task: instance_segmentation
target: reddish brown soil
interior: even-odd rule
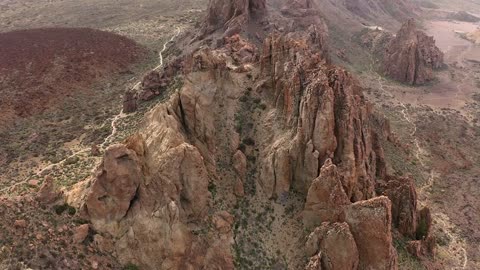
[[[124,72],[128,70],[128,66],[142,58],[146,51],[133,41],[121,36],[112,33],[86,28],[44,28],[0,33],[0,120],[7,122],[19,117],[23,117],[36,114],[53,105],[64,97],[77,91],[83,91],[93,82],[106,77],[114,72]]]

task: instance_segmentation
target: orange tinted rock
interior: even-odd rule
[[[435,44],[433,37],[428,36],[423,32],[418,30],[414,20],[410,18],[402,27],[395,37],[389,44],[385,53],[384,68],[386,75],[398,81],[413,85],[426,83],[434,78],[433,70],[441,68],[444,65],[443,60],[443,54]]]
[[[349,226],[358,248],[359,256],[359,269],[398,269],[397,260],[397,255],[396,251],[392,245],[391,218],[391,202],[387,197],[381,196],[365,201],[360,201],[351,205],[346,208],[346,215],[345,220]]]
[[[90,228],[88,224],[84,224],[79,226],[74,229],[73,242],[77,244],[79,244],[83,242],[86,238],[88,236],[89,230]]]
[[[336,167],[329,158],[322,167],[320,173],[319,177],[315,179],[310,187],[308,192],[303,215],[304,226],[308,228],[315,226],[319,226],[323,222],[335,222],[343,219],[344,207],[350,204],[350,201],[344,191],[338,175],[337,167]]]
[[[134,198],[137,192],[139,185],[143,178],[141,167],[141,162],[134,151],[127,149],[125,145],[119,144],[108,147],[106,151],[101,165],[97,168],[96,177],[86,201],[86,207],[92,222],[113,222],[121,220],[127,213]]]
[[[359,256],[356,243],[350,231],[348,224],[344,223],[332,223],[324,222],[321,226],[316,228],[309,236],[306,244],[307,256],[317,255],[312,257],[311,262],[316,260],[315,257],[321,257],[321,263],[322,269],[330,270],[357,269],[359,262]]]
[[[390,200],[392,204],[392,221],[394,226],[398,228],[399,232],[408,237],[413,238],[414,239],[417,225],[417,196],[413,179],[409,178],[393,177],[389,176],[386,180],[386,183],[379,183],[377,186],[377,191],[379,194],[387,196]]]

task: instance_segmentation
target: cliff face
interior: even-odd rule
[[[262,178],[267,194],[271,197],[278,197],[289,191],[291,186],[307,191],[311,183],[317,177],[324,162],[330,157],[339,166],[339,170],[343,172],[341,181],[349,200],[354,201],[371,198],[374,194],[374,188],[377,171],[381,173],[385,169],[377,166],[377,154],[374,148],[376,144],[370,123],[371,107],[362,96],[361,90],[351,75],[344,70],[328,65],[325,56],[323,35],[312,28],[302,36],[297,35],[273,36],[266,40],[262,57],[262,70],[267,79],[264,86],[264,95],[272,101],[284,123],[285,133],[279,134],[277,139],[266,154]]]
[[[443,54],[435,44],[433,37],[428,36],[423,32],[418,30],[414,20],[410,19],[404,24],[395,37],[387,46],[384,58],[384,70],[386,75],[398,81],[414,85],[417,84],[423,84],[433,79],[434,75],[433,71],[440,68],[444,65],[443,60]]]
[[[133,262],[146,269],[227,269],[242,268],[243,256],[264,260],[268,256],[288,255],[289,264],[304,268],[303,256],[310,258],[306,269],[397,269],[396,252],[392,245],[392,229],[397,229],[406,236],[414,238],[419,217],[413,181],[388,176],[381,142],[390,138],[388,122],[375,114],[372,106],[365,100],[360,86],[349,72],[329,64],[326,44],[327,30],[316,18],[315,23],[296,31],[275,32],[267,36],[261,49],[239,35],[224,35],[216,48],[200,46],[166,66],[163,71],[145,78],[143,86],[150,85],[151,77],[168,83],[177,75],[184,83],[164,104],[159,104],[147,114],[138,133],[121,144],[108,148],[87,192],[83,209],[96,231],[113,239],[115,255],[122,263]],[[211,1],[206,25],[224,27],[240,17],[247,18],[252,11],[265,9],[265,2],[247,1],[227,2]],[[293,235],[283,235],[296,244],[295,249],[278,250],[274,255],[267,254],[274,235],[268,225],[255,223],[269,207],[282,209],[276,217],[279,235],[285,223],[302,221]],[[242,254],[243,243],[250,241],[248,231],[259,232],[249,251],[261,247],[258,258],[255,253]],[[296,196],[301,201],[298,216],[287,217],[285,204],[291,204]],[[291,8],[306,10],[312,8],[309,1],[293,1]],[[269,264],[269,260],[247,263],[250,267]],[[306,243],[299,232],[305,229],[310,233]],[[420,251],[425,243],[420,239],[414,243]],[[247,212],[261,213],[254,218],[245,218]],[[305,17],[304,25],[317,15]],[[156,83],[153,92],[165,87]],[[297,16],[298,10],[284,16]]]
[[[207,16],[203,26],[204,33],[207,34],[219,29],[224,29],[226,34],[229,35],[240,32],[243,25],[247,23],[251,19],[253,15],[264,12],[266,8],[266,0],[229,0],[225,1],[221,0],[210,0],[208,7]]]

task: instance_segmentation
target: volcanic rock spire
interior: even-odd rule
[[[418,30],[414,20],[410,18],[402,27],[395,37],[387,47],[384,59],[384,70],[386,75],[396,80],[413,85],[422,84],[432,80],[434,77],[433,70],[443,67],[443,54],[435,44],[435,40],[431,36],[427,36],[424,32]]]

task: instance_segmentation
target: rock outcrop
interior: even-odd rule
[[[339,177],[337,168],[329,158],[322,167],[319,175],[312,183],[308,191],[307,197],[303,214],[303,220],[304,224],[307,228],[321,224],[324,222],[336,222],[344,219],[344,207],[350,204],[350,201],[345,192]]]
[[[417,29],[414,19],[409,19],[402,27],[397,34],[395,38],[391,41],[387,47],[384,58],[384,71],[386,75],[398,81],[413,85],[423,84],[434,79],[434,75],[433,71],[440,68],[444,65],[443,60],[443,54],[435,44],[433,37],[428,36],[423,32]]]
[[[137,109],[137,98],[136,91],[129,89],[124,93],[123,102],[123,112],[126,113],[131,113],[136,111]]]
[[[277,197],[289,192],[291,186],[306,193],[314,179],[318,177],[322,165],[329,157],[337,165],[342,185],[349,200],[356,201],[373,197],[375,193],[374,186],[377,171],[383,171],[377,164],[377,155],[373,148],[375,136],[371,126],[372,108],[365,100],[358,85],[349,73],[344,70],[327,65],[328,61],[325,56],[324,41],[321,34],[312,28],[302,36],[298,33],[281,36],[274,35],[265,41],[263,54],[261,58],[261,71],[267,78],[259,88],[272,103],[277,110],[285,132],[278,134],[276,140],[265,154],[261,183],[268,196]]]
[[[266,0],[210,0],[207,11],[207,16],[203,28],[204,35],[209,34],[218,29],[223,29],[226,37],[241,32],[243,26],[256,14],[264,12],[266,8]]]
[[[309,264],[314,265],[319,264],[315,262],[320,260],[321,268],[316,268],[318,269],[329,270],[358,269],[359,259],[357,246],[347,223],[329,223],[325,222],[321,226],[316,228],[309,236],[307,240],[306,247],[307,256],[311,258]]]
[[[107,149],[102,163],[98,168],[85,203],[86,211],[96,231],[106,234],[113,238],[115,252],[122,263],[133,262],[147,269],[165,269],[202,268],[204,264],[233,265],[229,249],[230,241],[211,242],[215,237],[204,238],[194,235],[187,225],[188,222],[202,223],[206,215],[210,198],[208,187],[210,178],[205,162],[210,159],[206,156],[209,152],[208,139],[205,135],[206,125],[199,111],[200,100],[190,99],[192,93],[187,89],[171,97],[170,101],[157,107],[146,116],[145,126],[140,129],[140,134],[130,138],[122,144],[112,146]],[[201,150],[190,143],[190,139],[201,142],[206,141],[205,148]],[[219,227],[220,232],[230,231],[225,226],[231,226],[231,220],[227,218],[226,224]]]
[[[92,222],[99,228],[106,224],[114,224],[122,219],[127,213],[137,193],[138,188],[144,177],[141,168],[141,162],[136,153],[122,144],[120,144],[109,147],[105,153],[102,164],[98,167],[97,172],[96,179],[87,198],[85,206]]]
[[[398,269],[397,260],[397,254],[392,244],[391,221],[391,205],[390,201],[387,197],[381,196],[365,201],[361,201],[353,204],[346,209],[346,215],[345,219],[349,226],[358,248],[359,256],[359,269]]]
[[[183,85],[167,102],[158,105],[147,114],[138,133],[122,143],[108,148],[89,189],[84,209],[92,224],[92,229],[102,235],[102,241],[111,239],[114,252],[121,263],[133,262],[146,269],[234,269],[231,245],[243,236],[239,228],[248,220],[233,209],[233,203],[241,206],[254,201],[252,197],[269,204],[268,199],[276,199],[282,204],[289,201],[290,194],[306,199],[302,214],[304,227],[312,232],[307,242],[308,269],[397,269],[396,252],[392,245],[392,225],[411,238],[419,234],[415,191],[411,180],[388,177],[381,141],[390,138],[390,125],[374,114],[372,106],[365,100],[360,86],[350,73],[329,63],[326,39],[328,30],[315,13],[311,13],[313,1],[290,1],[286,4],[304,13],[282,11],[288,18],[308,14],[299,31],[272,34],[264,40],[262,53],[254,45],[236,33],[253,15],[265,9],[265,1],[212,1],[209,5],[209,18],[204,26],[205,34],[220,29],[226,30],[212,47],[204,46],[145,76],[139,99],[149,99],[165,89],[175,75],[183,76]],[[253,131],[259,127],[250,121],[250,131],[237,131],[235,121],[254,116],[253,112],[265,122],[265,130]],[[246,107],[249,114],[239,115]]]
[[[386,183],[382,182],[377,183],[377,190],[378,194],[387,196],[391,200],[392,206],[392,218],[393,224],[403,235],[411,238],[415,238],[417,222],[417,196],[413,180],[414,179],[389,176],[386,180],[385,178]]]

